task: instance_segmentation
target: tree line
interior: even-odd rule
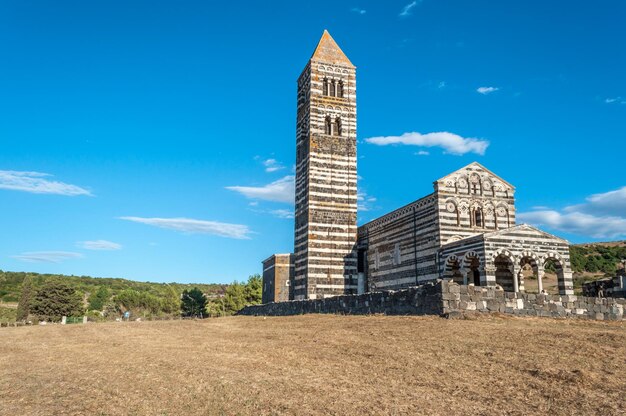
[[[105,285],[100,286],[90,293],[80,293],[69,283],[58,277],[49,278],[37,287],[30,275],[24,278],[21,287],[16,317],[18,321],[35,320],[58,322],[64,316],[70,317],[87,315],[94,320],[115,319],[126,316],[130,318],[175,316],[194,317],[222,316],[231,315],[247,305],[257,304],[261,302],[261,278],[259,274],[250,276],[246,283],[235,282],[226,286],[223,293],[206,293],[197,287],[193,287],[180,291],[177,286],[167,284],[165,289],[156,294],[128,288],[114,293]]]

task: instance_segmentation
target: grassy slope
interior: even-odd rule
[[[348,414],[517,415],[626,414],[623,393],[626,389],[626,323],[498,317],[467,321],[422,317],[304,315],[278,318],[235,317],[195,321],[90,324],[86,325],[2,328],[0,333],[0,414],[90,414],[107,415],[256,414]]]

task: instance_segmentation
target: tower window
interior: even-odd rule
[[[329,83],[327,78],[324,78],[323,83],[323,95],[328,96],[329,94]]]
[[[343,98],[344,96],[344,86],[343,81],[338,81],[337,86],[337,97]]]
[[[330,91],[328,95],[334,97],[336,96],[336,87],[335,80],[331,80],[330,85]]]
[[[325,119],[325,134],[327,135],[331,135],[332,133],[332,127],[331,117],[329,116],[328,115]]]
[[[340,136],[342,135],[342,128],[341,119],[342,118],[338,117],[335,119],[333,135]]]

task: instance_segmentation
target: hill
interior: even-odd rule
[[[572,269],[575,273],[582,274],[589,274],[613,276],[620,270],[624,268],[624,261],[626,258],[626,241],[617,241],[615,242],[604,242],[579,244],[570,246],[570,252]]]
[[[126,290],[132,290],[149,294],[155,296],[165,296],[171,287],[179,294],[186,289],[197,288],[209,296],[223,294],[228,285],[222,284],[194,284],[141,282],[118,278],[96,278],[88,276],[75,276],[21,272],[0,271],[0,302],[13,303],[19,300],[22,282],[27,275],[31,277],[35,288],[39,288],[48,279],[59,279],[67,283],[86,298],[92,293],[96,292],[101,287],[107,287],[112,297]]]

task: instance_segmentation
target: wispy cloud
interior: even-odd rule
[[[23,171],[0,171],[0,189],[13,190],[39,194],[52,194],[70,196],[87,195],[92,197],[92,193],[87,189],[74,185],[46,179],[52,175],[46,173]]]
[[[271,210],[270,213],[275,216],[279,218],[286,219],[292,219],[294,218],[294,214],[293,210],[283,209],[277,209],[275,210]]]
[[[483,156],[490,143],[486,140],[475,138],[465,138],[455,134],[447,132],[436,132],[424,134],[416,132],[405,133],[400,136],[385,136],[369,138],[365,139],[366,142],[377,145],[387,145],[398,144],[428,147],[440,147],[444,149],[446,153],[457,155],[462,155],[468,153],[475,153]]]
[[[430,152],[422,150],[421,150],[417,152],[416,151],[416,155],[421,156],[426,156],[430,155]]]
[[[237,192],[251,199],[256,199],[280,202],[294,203],[295,193],[295,176],[290,175],[266,185],[257,187],[247,186],[228,186],[227,189]]]
[[[367,192],[360,188],[357,192],[357,209],[361,212],[365,212],[370,211],[374,208],[374,204],[377,200],[377,198],[368,194]]]
[[[616,190],[592,195],[586,198],[586,202],[579,204],[567,206],[561,210],[550,209],[542,206],[533,211],[518,214],[518,219],[535,225],[544,226],[561,231],[594,238],[614,238],[626,235],[626,186]]]
[[[439,89],[443,89],[447,87],[447,85],[446,81],[440,81],[438,84],[437,88]]]
[[[284,169],[285,167],[275,159],[270,158],[270,159],[265,160],[262,162],[265,168],[266,173],[267,172],[273,172]]]
[[[104,240],[94,240],[92,241],[86,241],[78,242],[77,245],[78,247],[89,250],[104,250],[102,251],[118,250],[122,249],[122,245],[110,241]]]
[[[18,255],[11,256],[11,257],[25,262],[38,263],[46,262],[47,263],[59,263],[66,260],[79,258],[84,257],[80,253],[60,251],[39,251],[37,252],[25,252]]]
[[[418,5],[419,2],[420,4],[422,0],[416,0],[404,6],[399,15],[401,17],[407,17],[411,15],[412,15],[412,11],[414,7]]]
[[[150,218],[126,216],[127,217],[119,217],[119,219],[140,223],[166,229],[169,229],[188,234],[208,234],[237,239],[250,239],[251,230],[246,225],[226,223],[185,218]]]
[[[483,95],[487,95],[497,91],[500,89],[496,87],[478,87],[476,91],[481,94]]]
[[[355,7],[350,10],[353,12],[362,15],[366,13],[366,10],[356,7]]]
[[[626,104],[626,99],[624,99],[621,97],[615,97],[613,98],[606,98],[604,101],[605,103],[610,104],[618,103],[621,104]]]

